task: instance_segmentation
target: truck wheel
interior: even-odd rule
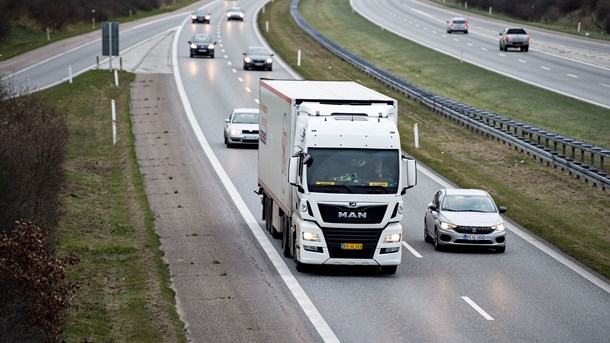
[[[266,228],[269,233],[273,232],[272,231],[272,206],[273,200],[269,198],[267,198],[266,209]]]
[[[392,265],[394,266],[382,266],[381,269],[382,274],[389,275],[395,274],[397,270],[397,265]]]
[[[291,245],[290,220],[285,216],[284,215],[282,222],[282,227],[283,235],[282,239],[283,251],[284,257],[292,257],[291,252]]]

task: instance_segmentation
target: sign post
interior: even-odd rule
[[[109,70],[112,71],[112,56],[119,56],[119,22],[102,22],[102,56],[109,56]]]

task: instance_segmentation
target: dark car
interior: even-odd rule
[[[273,60],[271,57],[275,55],[266,48],[262,47],[249,47],[245,53],[243,53],[243,66],[244,70],[257,68],[272,71]]]
[[[194,11],[191,16],[192,20],[192,23],[205,23],[209,24],[211,19],[211,13],[208,12],[200,9]]]
[[[244,17],[244,12],[241,8],[237,7],[231,7],[227,12],[227,21],[235,20],[242,21],[243,23]]]
[[[195,34],[188,43],[190,50],[190,56],[191,58],[197,55],[210,56],[208,57],[214,58],[215,48],[216,43],[213,39],[211,35],[207,34]]]

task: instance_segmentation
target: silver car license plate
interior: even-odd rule
[[[464,238],[466,240],[470,240],[475,241],[484,240],[484,236],[482,235],[464,235],[463,239]]]

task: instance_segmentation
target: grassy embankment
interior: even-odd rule
[[[167,266],[162,260],[159,241],[154,229],[154,215],[148,205],[136,157],[129,113],[130,85],[134,78],[133,74],[120,72],[120,87],[115,87],[112,74],[105,71],[90,71],[74,79],[74,84],[64,83],[39,93],[66,115],[69,129],[67,172],[67,187],[61,195],[64,213],[58,229],[58,255],[62,256],[72,251],[81,259],[80,264],[68,269],[67,279],[78,283],[79,287],[75,299],[76,307],[70,309],[64,322],[66,342],[186,342],[183,326],[175,311],[174,294],[170,287],[170,278]],[[116,99],[118,130],[118,143],[113,147],[111,123],[111,99]]]
[[[259,27],[275,51],[307,79],[355,80],[399,100],[399,126],[404,149],[426,164],[461,187],[483,188],[489,191],[499,204],[509,207],[508,216],[526,228],[606,277],[610,278],[610,229],[607,224],[610,220],[610,198],[608,194],[568,175],[547,167],[505,145],[482,137],[460,126],[443,119],[403,96],[393,92],[337,58],[300,31],[289,14],[290,0],[277,0],[267,5],[265,13],[259,17]],[[437,93],[529,123],[604,146],[610,146],[607,132],[610,122],[608,111],[521,83],[469,65],[405,40],[379,28],[352,12],[347,1],[301,0],[300,12],[318,30],[345,48],[391,72]],[[414,149],[412,126],[417,123],[419,127],[420,149]],[[511,98],[523,98],[522,104],[517,105],[507,102]],[[297,52],[302,49],[301,67],[296,66]],[[269,21],[270,33],[264,31],[265,21]],[[407,228],[415,231],[422,228]]]
[[[95,31],[101,29],[101,24],[97,22],[94,23],[90,22],[72,25],[68,25],[60,30],[51,32],[50,37],[48,41],[46,31],[41,31],[36,27],[34,23],[28,24],[22,21],[12,23],[10,36],[0,41],[0,61],[8,59],[46,45],[68,38]],[[107,20],[122,23],[133,21],[139,19],[173,11],[199,1],[200,0],[176,0],[175,2],[151,11],[141,11],[135,12],[132,16],[115,18]]]

